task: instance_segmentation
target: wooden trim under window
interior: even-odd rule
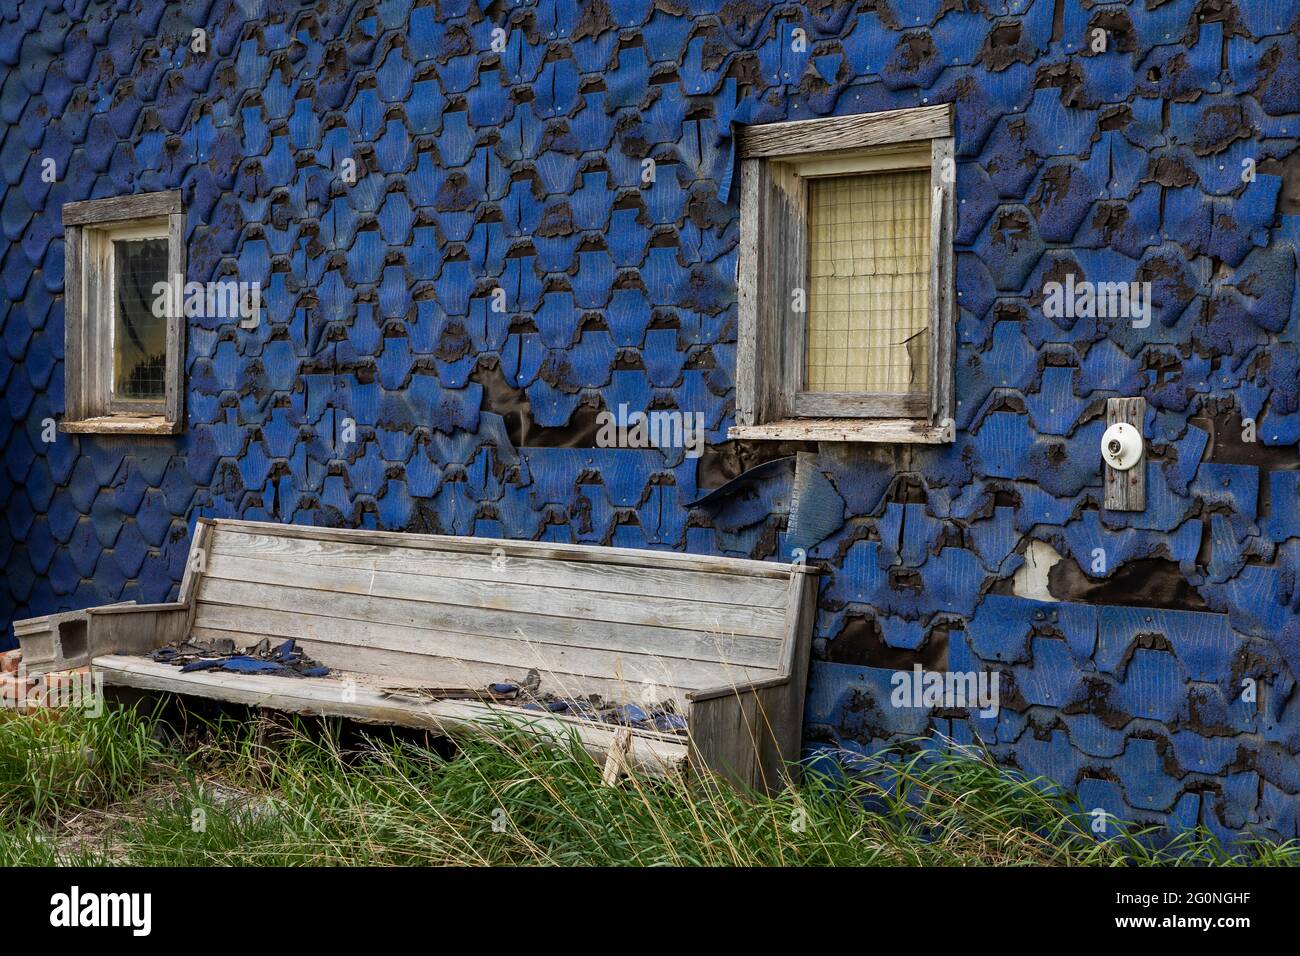
[[[123,414],[125,413],[74,420],[63,420],[59,425],[59,430],[67,434],[124,434],[161,435],[176,434],[182,431],[181,423],[162,416]]]
[[[953,429],[951,425],[943,426],[931,425],[923,419],[864,419],[802,418],[779,420],[759,425],[733,426],[727,436],[732,439],[753,440],[852,442],[943,444],[953,442]]]

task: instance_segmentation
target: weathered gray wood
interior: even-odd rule
[[[737,393],[737,420],[769,421],[787,414],[787,399],[792,390],[787,381],[789,357],[793,352],[792,333],[801,336],[793,327],[792,312],[794,289],[805,282],[805,270],[789,262],[792,258],[802,262],[805,252],[798,252],[803,218],[803,189],[790,169],[756,161],[742,164],[741,218],[752,225],[741,246],[742,274],[738,327],[741,331],[738,371],[745,381],[744,391]]]
[[[196,594],[199,577],[206,566],[207,557],[212,547],[213,539],[211,519],[197,518],[195,525],[195,529],[178,593],[178,601],[192,606]]]
[[[107,654],[143,655],[159,647],[182,640],[186,636],[189,610],[185,605],[178,604],[128,606],[90,609],[87,613],[89,629],[89,654],[80,664],[88,664],[91,657]]]
[[[643,549],[558,544],[550,542],[459,536],[417,534],[371,530],[315,527],[225,519],[210,522],[222,530],[249,532],[324,541],[349,542],[397,547],[506,557],[547,558],[634,567],[677,568],[787,580],[790,566],[764,561]]]
[[[808,308],[810,297],[808,270],[807,191],[805,183],[788,164],[771,164],[769,171],[770,192],[767,205],[768,219],[766,226],[770,256],[764,267],[770,283],[766,289],[767,301],[760,304],[760,315],[769,328],[760,342],[766,356],[780,368],[780,375],[775,402],[764,421],[793,415],[794,396],[803,386],[805,372]],[[796,300],[802,304],[802,309],[795,309]]]
[[[107,318],[110,299],[107,289],[109,274],[106,267],[104,244],[98,238],[98,233],[92,229],[83,229],[83,272],[79,279],[84,288],[83,321],[83,353],[81,357],[83,410],[83,422],[102,418],[108,414],[109,368],[111,364],[111,328]]]
[[[227,630],[195,625],[190,632],[195,640],[206,641],[221,638],[233,639],[239,649],[249,648],[265,637],[276,643],[293,636],[302,651],[337,672],[351,672],[372,675],[393,687],[442,686],[458,685],[483,687],[499,681],[521,682],[532,668],[524,663],[486,663],[438,654],[436,650],[427,653],[393,650],[375,646],[320,641],[295,635],[254,633]],[[611,702],[657,702],[671,699],[682,707],[686,706],[691,688],[672,684],[678,675],[671,667],[660,671],[628,668],[626,672],[598,676],[569,674],[551,670],[541,674],[543,691],[563,697],[581,697],[594,693]]]
[[[1124,511],[1145,511],[1146,460],[1145,446],[1141,459],[1131,468],[1126,471],[1118,471],[1103,461],[1105,480],[1104,506],[1107,510]],[[1106,415],[1107,427],[1122,422],[1131,425],[1143,435],[1146,406],[1145,398],[1107,398]]]
[[[84,298],[84,241],[81,227],[65,227],[64,247],[65,253],[64,311],[65,331],[64,364],[65,420],[79,420],[87,415],[87,397],[84,390],[84,358],[87,353],[86,330],[86,304]]]
[[[733,439],[838,442],[902,443],[942,444],[951,441],[948,429],[915,419],[882,420],[868,419],[787,419],[760,425],[730,427],[728,437]]]
[[[789,415],[794,393],[802,379],[803,343],[806,336],[806,188],[789,166],[750,160],[741,164],[741,240],[738,287],[737,421],[742,424],[757,424]],[[794,312],[795,289],[799,289],[805,305],[804,312]]]
[[[186,345],[186,328],[183,310],[168,310],[167,327],[165,386],[165,418],[178,432],[183,422],[184,400],[184,376]],[[187,271],[186,218],[180,207],[179,194],[176,195],[176,207],[169,216],[168,280],[184,282]]]
[[[421,643],[442,649],[470,641],[476,636],[528,640],[532,642],[687,660],[720,661],[741,666],[776,671],[780,665],[782,642],[776,638],[624,624],[599,628],[588,620],[458,605],[440,604],[338,592],[323,600],[319,591],[251,582],[231,581],[209,576],[203,579],[196,620],[203,625],[231,630],[250,629],[250,613],[260,610],[282,612],[262,619],[264,624],[282,623],[307,636],[309,632],[322,634],[322,641],[343,633],[341,626],[366,625],[366,633],[398,640],[417,634]]]
[[[94,416],[74,421],[66,419],[60,423],[59,430],[68,434],[114,434],[167,435],[179,433],[183,427],[179,421],[173,421],[162,415],[137,415],[115,414],[108,416]]]
[[[766,164],[757,160],[740,162],[740,224],[737,281],[738,307],[738,335],[736,385],[736,423],[749,426],[762,421],[767,414],[769,385],[764,376],[765,366],[759,359],[760,327],[758,317],[763,250],[761,239],[766,181]]]
[[[781,633],[782,611],[775,608],[758,608],[576,590],[437,577],[426,577],[390,572],[289,564],[257,558],[210,554],[205,575],[229,580],[293,586],[325,592],[361,594],[507,611],[527,611],[568,618],[712,632],[725,629],[729,633],[776,637]]]
[[[696,600],[765,608],[784,607],[786,602],[785,583],[782,579],[670,567],[637,567],[588,561],[569,561],[537,556],[514,556],[438,551],[400,546],[312,539],[223,529],[212,538],[212,553],[341,568],[358,568],[491,582],[525,584],[676,599],[686,592]]]
[[[81,613],[92,614],[99,616],[125,616],[146,614],[158,612],[173,612],[188,609],[186,603],[181,601],[144,604],[139,604],[132,602],[124,602],[91,608]]]
[[[797,783],[799,775],[797,763],[802,753],[802,725],[811,654],[812,635],[816,617],[820,579],[814,574],[791,576],[791,602],[788,608],[789,618],[788,649],[783,658],[783,666],[788,677],[787,685],[771,692],[773,699],[767,702],[766,712],[771,715],[773,730],[770,740],[775,744],[775,751],[764,750],[760,755],[767,781],[777,782],[784,779]]]
[[[611,746],[608,752],[602,772],[602,786],[613,786],[625,770],[627,754],[631,748],[633,741],[632,729],[624,727],[617,731]]]
[[[125,221],[154,218],[182,212],[182,197],[178,190],[163,191],[66,203],[62,208],[62,221],[65,226],[77,226],[115,224]]]
[[[923,393],[905,394],[799,391],[794,396],[792,412],[794,416],[816,418],[860,418],[879,419],[902,418],[925,418],[929,409],[929,397]]]
[[[955,232],[955,142],[952,136],[933,140],[931,154],[931,190],[932,198],[930,304],[930,421],[949,442],[955,438],[955,428],[949,426],[955,421],[955,332],[957,317],[953,244]]]
[[[689,693],[692,764],[699,768],[719,775],[743,787],[769,793],[789,782],[797,781],[802,725],[812,627],[816,611],[818,580],[814,573],[791,576],[786,653],[782,677],[743,685],[715,688]]]
[[[521,628],[497,636],[448,630],[433,630],[255,608],[209,605],[201,597],[194,627],[285,638],[289,637],[357,648],[373,648],[490,664],[497,667],[536,668],[543,676],[566,675],[580,678],[620,674],[628,683],[675,683],[690,687],[706,687],[726,682],[757,679],[775,673],[775,669],[715,660],[698,660],[576,644],[545,643]],[[589,644],[600,643],[599,635],[587,639]],[[332,663],[328,653],[323,662]]]
[[[190,551],[187,556],[186,564],[177,598],[188,606],[188,628],[193,629],[198,603],[197,597],[200,582],[205,571],[214,535],[212,519],[200,518],[196,520]]]
[[[760,696],[755,692],[720,696],[692,704],[690,715],[690,761],[693,768],[719,776],[746,790],[765,790],[760,761],[764,716],[760,711]]]
[[[690,691],[687,696],[691,702],[712,700],[721,697],[752,693],[774,687],[783,686],[787,681],[787,676],[783,673],[776,676],[750,681],[724,684],[712,686],[704,689],[695,689]]]
[[[386,694],[363,684],[345,680],[262,676],[252,678],[213,672],[178,673],[176,668],[138,657],[107,655],[96,657],[92,663],[108,685],[187,694],[281,711],[311,715],[344,717],[364,722],[429,729],[452,736],[468,734],[492,737],[508,726],[523,727],[562,746],[575,738],[596,760],[603,761],[620,729],[616,726],[532,712],[476,701],[428,700]],[[677,772],[687,760],[687,744],[679,737],[636,729],[623,763],[644,773],[657,774]]]
[[[766,124],[747,127],[740,132],[739,153],[741,159],[787,157],[808,153],[820,154],[952,135],[952,109],[950,103],[884,112]]]

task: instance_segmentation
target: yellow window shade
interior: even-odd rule
[[[807,347],[804,390],[823,392],[915,393],[927,390],[930,256],[930,171],[922,169],[808,179],[808,210],[809,274]]]

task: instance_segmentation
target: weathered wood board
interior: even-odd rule
[[[1135,466],[1124,472],[1103,463],[1105,474],[1105,489],[1104,506],[1107,510],[1124,511],[1144,511],[1146,506],[1145,497],[1146,457],[1145,452]],[[1146,409],[1145,398],[1109,398],[1106,407],[1106,427],[1122,422],[1134,426],[1142,434]]]

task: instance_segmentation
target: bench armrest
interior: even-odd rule
[[[726,685],[690,692],[686,695],[688,700],[693,703],[735,695],[751,694],[764,689],[781,686],[788,682],[790,678],[783,676],[769,678],[733,685]]]
[[[84,663],[88,664],[95,657],[112,654],[145,655],[157,648],[183,639],[187,635],[189,624],[189,605],[179,602],[157,604],[112,606],[89,609],[87,613],[88,632]]]
[[[802,706],[802,687],[785,675],[741,684],[712,688],[687,695],[690,706],[688,720],[692,765],[738,784],[744,789],[773,793],[794,776],[791,766],[800,756],[800,723],[791,719]]]
[[[86,614],[97,615],[134,614],[181,610],[187,609],[187,605],[181,602],[167,602],[151,604],[134,604],[126,603],[90,608],[86,610]]]

